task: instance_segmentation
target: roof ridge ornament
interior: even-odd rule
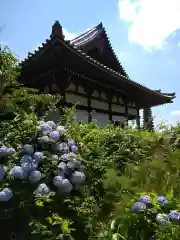
[[[52,32],[50,36],[50,38],[54,40],[55,38],[59,38],[60,40],[64,40],[65,38],[65,36],[63,34],[63,30],[61,24],[60,25],[59,21],[55,21],[55,22],[52,27]]]

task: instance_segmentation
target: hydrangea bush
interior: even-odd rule
[[[169,200],[164,196],[158,196],[153,193],[144,193],[135,199],[131,200],[124,212],[124,215],[118,217],[116,222],[116,224],[114,220],[113,226],[110,230],[110,238],[107,237],[107,232],[104,232],[103,239],[129,239],[140,240],[138,239],[147,240],[158,240],[166,239],[166,240],[170,239],[174,240],[175,239],[179,239],[180,235],[180,230],[179,226],[180,222],[180,206],[178,202],[173,199]]]
[[[82,164],[82,160],[78,152],[78,145],[75,140],[70,138],[67,129],[61,125],[57,125],[52,121],[40,121],[36,127],[34,132],[31,137],[27,137],[27,142],[24,138],[21,142],[14,143],[12,148],[9,143],[7,147],[8,137],[1,141],[0,154],[0,208],[2,212],[1,218],[7,223],[2,226],[3,239],[10,239],[13,235],[19,238],[30,236],[27,234],[35,234],[36,238],[43,228],[44,229],[47,224],[44,225],[40,224],[40,219],[50,221],[52,225],[53,214],[60,214],[63,218],[59,217],[59,223],[63,226],[63,219],[67,217],[67,205],[66,203],[70,196],[76,196],[80,186],[84,185],[86,180],[85,170]],[[13,214],[21,214],[19,221],[19,226],[27,229],[17,235],[17,232],[20,232],[20,227],[7,225],[8,224],[15,220]],[[68,231],[68,226],[67,224],[65,232],[59,227],[59,234],[62,235],[62,234],[66,235]],[[45,210],[42,216],[38,214],[41,208]],[[57,239],[58,233],[57,228],[55,233],[53,239]],[[48,207],[57,209],[54,212]],[[51,236],[50,231],[45,234]],[[60,205],[62,209],[60,213],[59,209]],[[59,224],[56,218],[56,225]],[[59,207],[55,206],[59,202]],[[38,228],[37,232],[34,230]],[[33,228],[33,231],[29,230]]]

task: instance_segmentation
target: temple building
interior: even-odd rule
[[[45,93],[60,94],[63,98],[63,106],[70,107],[76,104],[76,120],[79,121],[91,122],[95,119],[99,125],[106,125],[110,121],[118,123],[129,120],[136,120],[138,127],[140,123],[139,109],[145,109],[145,114],[144,118],[145,124],[149,124],[149,115],[151,112],[151,107],[158,106],[167,103],[171,103],[175,97],[175,93],[163,93],[159,90],[152,90],[130,79],[128,75],[119,61],[114,52],[102,23],[93,28],[70,41],[65,40],[61,26],[57,20],[52,27],[52,32],[49,38],[33,53],[28,53],[28,57],[21,62],[22,69],[22,73],[19,80],[27,86],[36,88]]]

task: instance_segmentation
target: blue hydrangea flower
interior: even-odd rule
[[[44,158],[44,153],[42,152],[35,152],[33,156],[33,159],[38,163],[42,162]]]
[[[66,162],[68,161],[68,154],[64,154],[62,155],[61,155],[60,159],[61,161]]]
[[[69,161],[67,164],[68,169],[74,170],[76,167],[76,161]]]
[[[58,141],[60,138],[60,133],[57,131],[52,131],[50,134],[50,138],[55,141]]]
[[[168,199],[167,198],[163,196],[159,196],[157,199],[157,200],[159,204],[159,205],[163,206],[169,203]]]
[[[147,195],[144,195],[140,197],[140,201],[146,204],[153,202],[152,201],[151,197]]]
[[[40,137],[36,140],[38,140],[38,143],[42,144],[50,142],[49,141],[49,137],[47,136],[44,136]]]
[[[4,146],[0,147],[0,157],[3,157],[7,154],[7,150],[8,148]]]
[[[7,148],[6,146],[2,146],[1,148],[0,146],[0,157],[10,156],[14,154],[15,153],[15,149],[13,148]]]
[[[71,152],[67,154],[67,160],[70,161],[76,161],[76,157],[77,157],[75,153]]]
[[[3,165],[0,165],[0,180],[1,182],[4,178],[5,174],[5,169]]]
[[[52,145],[52,149],[55,153],[59,153],[60,151],[60,144],[58,143],[56,143]]]
[[[23,151],[25,154],[32,155],[34,151],[34,147],[32,145],[26,144],[24,146],[24,151]]]
[[[44,123],[40,125],[40,131],[45,132],[51,132],[52,131],[52,127],[46,123]]]
[[[53,173],[55,174],[53,175],[60,176],[63,178],[65,177],[65,172],[61,170],[57,170]]]
[[[5,188],[1,190],[0,193],[0,202],[6,202],[10,200],[13,196],[12,190],[8,188]]]
[[[53,179],[53,182],[54,186],[58,187],[58,188],[62,186],[63,178],[64,177],[57,175],[59,176],[55,176]]]
[[[73,161],[75,165],[75,169],[79,169],[78,170],[82,169],[82,166],[80,161],[76,160],[74,161]]]
[[[37,188],[35,192],[38,194],[39,194],[44,196],[49,194],[50,193],[50,189],[49,188],[45,183],[41,183]]]
[[[74,171],[76,172],[72,173],[71,178],[71,182],[75,185],[79,185],[84,183],[85,181],[85,174],[84,173],[79,171]]]
[[[75,145],[76,147],[76,143],[75,140],[70,140],[69,142],[68,140],[68,145],[70,148]]]
[[[32,157],[28,155],[25,155],[21,158],[20,163],[21,163],[29,161],[32,162],[33,160],[33,158]]]
[[[132,212],[134,212],[134,213],[142,210],[146,210],[146,208],[147,208],[145,203],[141,202],[137,202],[133,204],[135,205],[132,206]]]
[[[13,167],[10,171],[9,174],[9,175],[11,178],[15,178],[24,179],[26,176],[27,178],[27,175],[25,171],[24,171],[22,167],[18,166]]]
[[[42,176],[40,171],[35,170],[31,172],[29,176],[29,180],[31,183],[35,183],[39,182]]]
[[[64,153],[68,153],[69,152],[69,148],[66,142],[61,142],[60,145],[59,143],[60,151]]]
[[[14,148],[8,148],[7,151],[7,155],[10,156],[14,154],[16,152]]]
[[[78,147],[74,145],[72,147],[71,145],[71,150],[73,153],[77,153],[78,149]]]
[[[51,129],[56,129],[57,126],[56,125],[53,121],[49,121],[45,122],[50,126],[53,128]]]
[[[70,193],[72,191],[73,187],[69,180],[67,179],[63,179],[62,182],[62,186],[61,184],[60,190],[65,193]]]
[[[61,134],[59,135],[63,135],[66,134],[67,130],[66,131],[65,127],[60,125],[61,126],[59,126],[55,129]]]
[[[171,211],[169,214],[169,218],[172,220],[178,220],[179,222],[180,218],[180,212],[179,212],[175,210]]]
[[[67,165],[65,164],[67,163],[62,162],[60,164],[59,162],[58,168],[64,172],[65,173],[67,173],[68,169]]]
[[[25,172],[30,173],[31,171],[36,170],[36,169],[38,166],[38,164],[34,161],[25,161],[21,163],[21,166],[22,168]]]
[[[159,213],[158,215],[157,213],[156,220],[159,224],[170,224],[169,216],[167,214],[163,214]]]

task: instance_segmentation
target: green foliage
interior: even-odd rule
[[[37,109],[41,108],[41,113],[46,109],[55,109],[56,104],[59,99],[49,94],[39,94],[37,90],[28,88],[23,86],[16,81],[19,75],[21,70],[19,66],[18,67],[18,62],[8,47],[2,47],[0,44],[0,119],[5,120],[13,119],[17,113],[22,112],[32,112],[33,110],[40,111]]]
[[[7,181],[0,184],[2,188],[11,185],[16,196],[10,203],[0,203],[0,235],[2,239],[53,239],[86,239],[90,240],[101,239],[113,240],[124,239],[140,239],[149,240],[151,233],[156,233],[156,239],[163,240],[175,240],[180,238],[179,227],[175,223],[170,226],[160,226],[152,221],[152,214],[162,211],[157,204],[155,199],[157,195],[164,195],[171,201],[174,209],[180,210],[179,194],[180,184],[178,180],[180,172],[180,128],[178,123],[176,127],[169,127],[161,125],[161,132],[138,131],[137,129],[123,129],[109,125],[105,127],[100,127],[93,123],[87,124],[73,124],[75,107],[71,110],[60,108],[60,115],[61,123],[67,127],[70,135],[78,142],[80,150],[80,157],[85,167],[86,179],[86,185],[76,189],[71,195],[64,198],[57,196],[53,192],[46,197],[33,196],[33,187],[27,182],[12,181],[6,177]],[[18,72],[17,67],[17,61],[8,48],[0,47],[0,112],[1,116],[0,127],[0,145],[4,144],[17,150],[16,154],[5,159],[1,159],[1,164],[6,163],[7,171],[19,161],[21,144],[32,142],[36,135],[39,117],[38,112],[39,107],[47,113],[43,118],[48,119],[56,108],[57,99],[53,96],[40,94],[35,90],[27,88],[17,83]],[[131,212],[131,206],[141,195],[146,193],[153,198],[153,207],[144,214],[135,214]],[[50,155],[47,151],[42,178],[49,182],[52,170],[57,162],[51,160]],[[9,113],[13,114],[9,118]]]

